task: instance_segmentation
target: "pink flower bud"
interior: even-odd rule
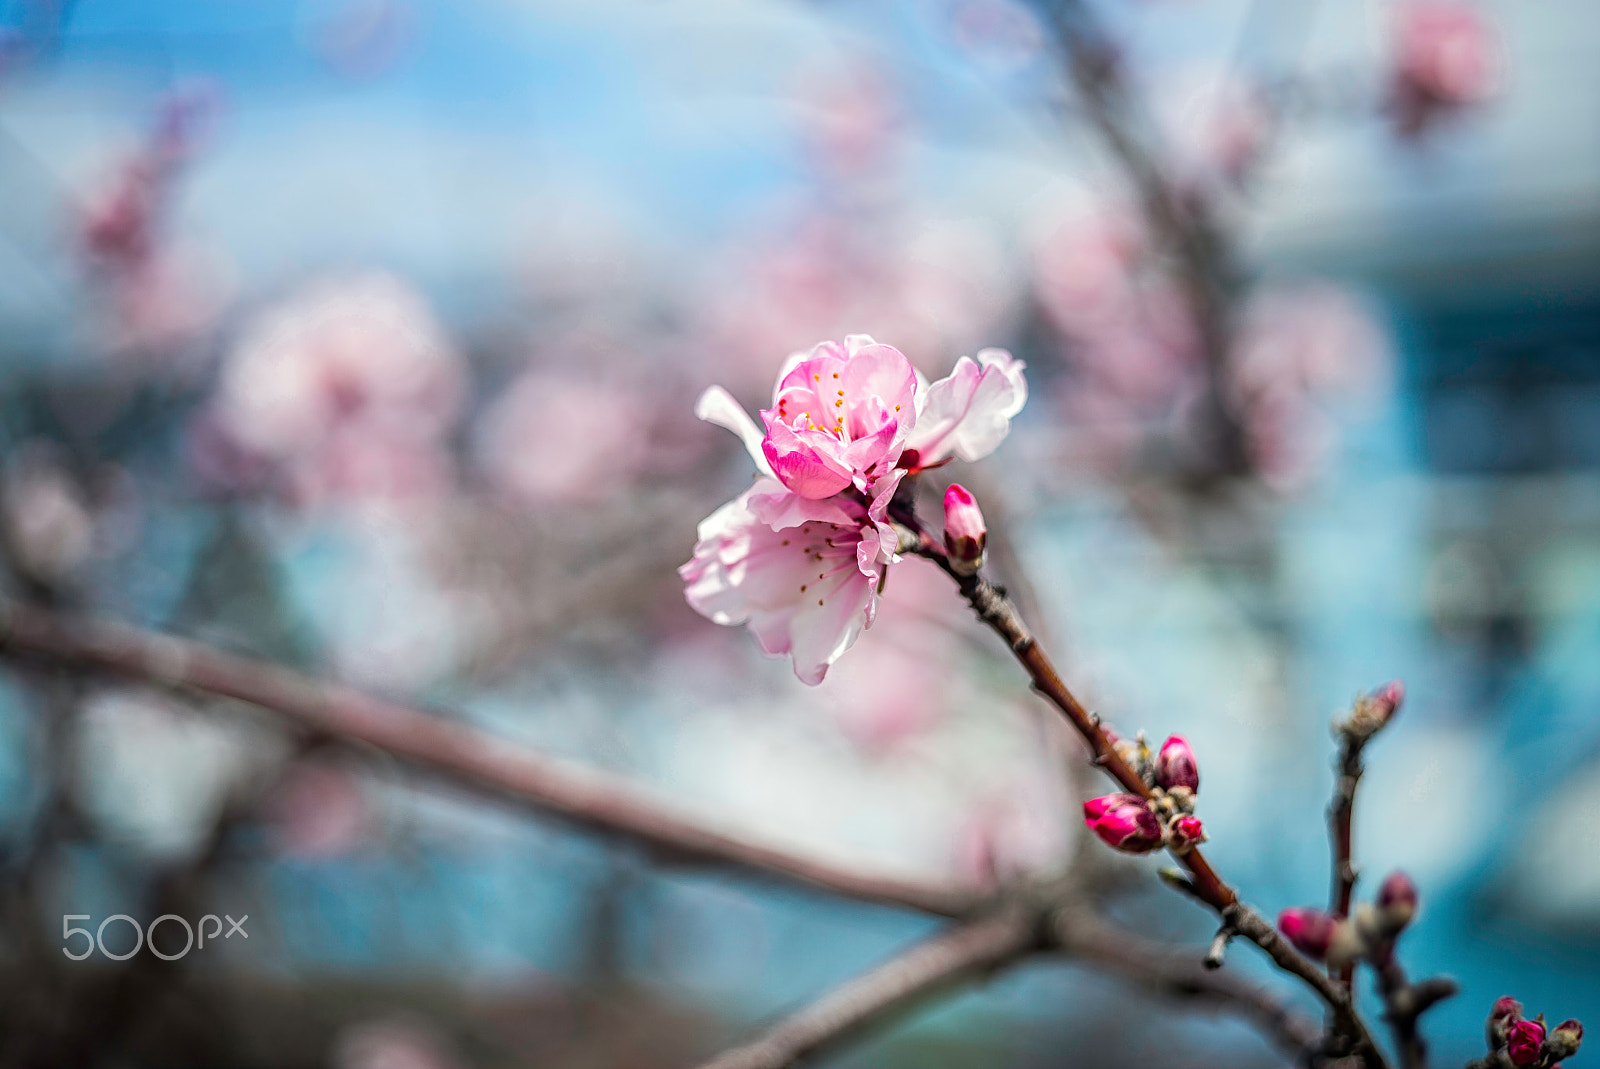
[[[1121,851],[1131,853],[1146,853],[1159,848],[1164,840],[1160,821],[1145,800],[1136,795],[1123,793],[1093,799],[1084,803],[1085,824],[1110,846]]]
[[[1553,1058],[1566,1058],[1576,1053],[1580,1047],[1583,1034],[1583,1026],[1575,1019],[1569,1019],[1562,1022],[1549,1032],[1544,1045],[1546,1053]]]
[[[1348,719],[1337,725],[1340,731],[1360,740],[1368,739],[1386,726],[1395,715],[1403,701],[1405,692],[1403,683],[1397,679],[1369,693],[1358,698]]]
[[[1522,1003],[1509,996],[1503,996],[1496,1001],[1489,1017],[1486,1022],[1486,1038],[1490,1049],[1498,1049],[1505,1045],[1507,1029],[1512,1022],[1521,1019],[1523,1010]]]
[[[1418,892],[1412,880],[1402,872],[1396,871],[1386,878],[1380,888],[1376,898],[1378,913],[1383,931],[1390,936],[1397,933],[1409,924],[1414,916],[1418,905]]]
[[[1281,912],[1278,919],[1278,931],[1303,953],[1315,960],[1321,960],[1326,956],[1337,932],[1338,922],[1334,917],[1320,910],[1309,907],[1294,907]]]
[[[1490,1016],[1490,1020],[1495,1020],[1505,1023],[1522,1018],[1523,1008],[1521,1002],[1510,996],[1502,996],[1495,1003]]]
[[[1199,784],[1198,768],[1194,755],[1186,740],[1181,736],[1174,735],[1168,738],[1161,747],[1156,760],[1156,776],[1158,784],[1164,789],[1186,788],[1193,792],[1197,792]]]
[[[1536,1021],[1524,1019],[1512,1022],[1506,1029],[1507,1042],[1506,1052],[1512,1063],[1517,1066],[1526,1066],[1534,1064],[1539,1058],[1545,1035],[1545,1027]]]
[[[951,484],[947,489],[944,500],[945,520],[945,545],[950,562],[959,573],[972,574],[982,566],[986,539],[986,527],[983,515],[971,493],[959,484]]]
[[[1180,854],[1207,840],[1202,823],[1198,818],[1191,815],[1183,815],[1169,824],[1167,846]]]

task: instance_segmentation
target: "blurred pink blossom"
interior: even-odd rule
[[[995,333],[1010,309],[1004,252],[992,231],[978,225],[913,218],[897,220],[880,217],[870,226],[848,216],[817,212],[803,217],[786,232],[730,248],[704,289],[709,300],[700,310],[707,342],[700,350],[706,362],[703,372],[741,395],[769,383],[771,354],[807,346],[815,339],[859,331],[897,339],[897,347],[925,371],[948,352],[968,350]]]
[[[609,382],[581,378],[566,370],[531,369],[518,378],[481,418],[477,454],[481,465],[496,488],[526,506],[595,504],[607,500],[628,488],[650,459],[649,425],[652,413],[645,401],[633,391]]]
[[[949,609],[951,593],[946,577],[930,565],[899,567],[884,588],[873,624],[873,640],[833,667],[816,693],[816,702],[829,713],[846,736],[861,749],[875,755],[887,755],[940,722],[951,710],[956,671],[953,657],[957,639]]]
[[[304,858],[332,857],[348,853],[371,837],[373,815],[357,771],[344,762],[327,759],[298,760],[262,802],[263,817],[271,830],[274,848],[283,854]]]
[[[904,121],[896,86],[883,64],[863,60],[812,73],[805,78],[798,94],[802,109],[804,141],[808,157],[827,177],[853,180],[879,173],[892,164],[901,144]]]
[[[311,504],[341,497],[363,500],[391,500],[436,494],[446,487],[453,471],[445,440],[455,425],[464,388],[464,365],[423,297],[400,279],[382,273],[315,283],[257,317],[246,326],[223,364],[210,416],[211,424],[236,455],[232,462],[207,466],[224,473],[265,466],[274,472],[283,491],[294,501]]]
[[[1345,403],[1370,400],[1387,382],[1392,357],[1388,338],[1356,298],[1341,288],[1324,282],[1265,288],[1253,295],[1245,310],[1228,371],[1229,399],[1244,421],[1248,445],[1257,468],[1268,481],[1286,490],[1302,484],[1320,467],[1337,442],[1337,428],[1327,410]]]
[[[1025,5],[1012,0],[956,0],[950,14],[950,25],[956,44],[982,62],[1002,72],[1014,71],[1031,63],[1044,53],[1045,36],[1037,18]]]
[[[1163,88],[1157,98],[1157,114],[1163,128],[1178,183],[1189,191],[1203,194],[1219,186],[1235,188],[1245,183],[1261,158],[1277,121],[1273,107],[1257,85],[1232,75],[1207,71],[1180,75]]]
[[[164,234],[176,185],[183,171],[209,140],[221,109],[219,90],[210,82],[195,82],[173,91],[161,102],[154,125],[144,140],[85,201],[76,222],[79,241],[96,280],[105,290],[110,314],[110,348],[127,351],[160,351],[179,346],[197,336],[213,322],[226,296],[226,274],[213,257],[192,244],[171,245]]]
[[[1408,0],[1398,7],[1393,76],[1393,106],[1400,131],[1407,136],[1418,135],[1437,119],[1450,112],[1485,101],[1498,90],[1503,74],[1503,59],[1495,31],[1474,4],[1452,0]]]

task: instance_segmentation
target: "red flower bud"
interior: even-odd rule
[[[1523,1010],[1522,1003],[1510,996],[1503,996],[1495,1002],[1489,1019],[1504,1022],[1516,1020],[1522,1017]]]
[[[1576,1053],[1580,1047],[1583,1034],[1583,1026],[1575,1019],[1569,1019],[1562,1022],[1549,1032],[1544,1045],[1546,1053],[1552,1058],[1566,1058]]]
[[[1338,922],[1334,917],[1320,910],[1309,907],[1297,907],[1283,910],[1278,917],[1278,931],[1303,953],[1315,960],[1321,960],[1326,956],[1337,932]]]
[[[1170,790],[1181,787],[1197,793],[1199,782],[1198,766],[1188,742],[1181,736],[1174,735],[1169,737],[1163,744],[1156,758],[1156,781],[1163,789]]]
[[[1084,803],[1085,824],[1100,838],[1115,849],[1131,853],[1146,853],[1161,847],[1163,840],[1163,832],[1160,821],[1145,800],[1136,795],[1123,793],[1093,799]]]
[[[982,566],[986,539],[986,527],[984,518],[972,494],[961,485],[952,483],[948,488],[944,498],[945,526],[945,545],[950,563],[959,573],[973,574]]]
[[[1183,815],[1172,821],[1168,829],[1167,845],[1176,852],[1182,853],[1207,840],[1202,823],[1198,818],[1191,815]]]
[[[1396,871],[1386,878],[1380,888],[1375,901],[1384,934],[1393,935],[1408,925],[1414,916],[1418,905],[1418,892],[1410,878],[1402,872]]]
[[[1536,1021],[1523,1019],[1510,1023],[1506,1030],[1507,1041],[1506,1052],[1512,1063],[1517,1066],[1529,1066],[1538,1061],[1545,1036],[1545,1028]]]
[[[1503,996],[1496,1001],[1486,1022],[1486,1038],[1490,1049],[1498,1049],[1504,1045],[1506,1040],[1506,1031],[1511,1022],[1521,1019],[1523,1011],[1522,1004],[1511,996]]]

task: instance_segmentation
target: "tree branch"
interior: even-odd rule
[[[979,978],[1042,947],[1036,912],[1016,903],[1000,911],[957,924],[841,986],[783,1020],[753,1042],[728,1051],[704,1065],[701,1069],[785,1069],[806,1055],[833,1044],[909,1008],[932,995],[965,980]]]
[[[1269,992],[1229,974],[1206,969],[1187,951],[1176,951],[1148,942],[1130,932],[1116,928],[1085,913],[1063,910],[1056,918],[1055,933],[1065,953],[1121,975],[1157,993],[1187,1003],[1208,1004],[1252,1020],[1275,1046],[1299,1062],[1306,1061],[1321,1048],[1321,1028],[1314,1022],[1299,1015]]]
[[[192,641],[112,623],[69,618],[38,606],[0,602],[0,656],[107,674],[154,685],[170,687],[244,701],[332,740],[374,747],[427,774],[549,814],[593,830],[620,835],[668,857],[702,863],[731,863],[769,876],[851,898],[949,916],[960,916],[977,904],[977,897],[954,889],[877,876],[796,855],[712,829],[682,815],[674,815],[662,801],[616,777],[576,770],[476,729],[339,685],[325,684],[280,667],[217,650]]]
[[[1363,769],[1361,758],[1366,738],[1342,731],[1334,794],[1328,810],[1329,835],[1332,852],[1332,889],[1330,895],[1330,912],[1337,917],[1348,917],[1358,873],[1353,863],[1352,817],[1356,791]],[[1353,991],[1353,963],[1338,971],[1339,978],[1347,990]]]
[[[941,545],[923,528],[911,508],[891,504],[891,517],[906,531],[901,550],[931,560],[953,579],[977,616],[1006,642],[1038,691],[1062,713],[1089,745],[1094,761],[1129,792],[1148,799],[1152,790],[1115,750],[1100,725],[1068,689],[1006,595],[978,574],[964,574],[952,566]],[[1327,1003],[1339,1032],[1353,1042],[1355,1051],[1371,1067],[1385,1067],[1384,1055],[1354,1009],[1348,990],[1280,937],[1271,924],[1240,899],[1207,862],[1198,848],[1172,855],[1190,874],[1184,888],[1211,908],[1241,935],[1263,949],[1279,968],[1301,979]]]
[[[1386,1005],[1385,1017],[1390,1026],[1403,1069],[1427,1069],[1427,1046],[1417,1027],[1417,1019],[1424,1012],[1439,1002],[1456,994],[1460,987],[1448,977],[1436,977],[1410,984],[1391,947],[1387,956],[1376,968],[1380,992]]]

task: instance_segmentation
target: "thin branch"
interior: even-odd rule
[[[1116,49],[1083,0],[1044,0],[1043,6],[1060,45],[1065,73],[1085,104],[1083,114],[1127,176],[1137,194],[1144,217],[1174,257],[1177,276],[1194,320],[1207,380],[1203,414],[1211,420],[1225,475],[1247,469],[1242,427],[1230,405],[1225,380],[1231,346],[1232,310],[1239,275],[1224,239],[1202,198],[1183,195],[1168,178],[1160,157],[1134,131],[1149,126],[1123,76]]]
[[[977,904],[974,896],[947,888],[877,876],[799,856],[703,826],[687,816],[672,814],[664,802],[614,776],[576,770],[476,729],[339,685],[322,683],[280,667],[213,649],[195,642],[123,625],[68,617],[33,605],[0,602],[0,655],[244,701],[333,740],[375,747],[425,773],[566,819],[580,826],[625,837],[668,857],[696,862],[730,863],[774,877],[859,900],[899,906],[945,916],[960,916]]]
[[[1085,914],[1062,911],[1056,918],[1055,931],[1064,952],[1121,975],[1161,995],[1189,1003],[1209,1005],[1251,1019],[1278,1048],[1302,1063],[1321,1049],[1321,1027],[1293,1011],[1270,992],[1227,973],[1213,971],[1197,963],[1192,953],[1157,945]]]
[[[757,1040],[729,1051],[706,1063],[701,1069],[784,1069],[808,1054],[831,1045],[883,1021],[962,981],[978,979],[1041,948],[1036,911],[1018,905],[953,926],[826,994],[822,998],[779,1022]]]
[[[1436,977],[1411,984],[1391,948],[1386,958],[1376,967],[1379,989],[1386,1006],[1385,1018],[1390,1026],[1403,1069],[1427,1069],[1427,1046],[1417,1027],[1417,1019],[1424,1012],[1439,1002],[1456,994],[1460,987],[1448,977]]]
[[[1358,873],[1353,862],[1352,816],[1357,786],[1363,773],[1362,754],[1367,738],[1348,732],[1340,732],[1340,749],[1334,794],[1328,810],[1329,834],[1332,856],[1332,889],[1330,895],[1330,912],[1337,917],[1348,917]],[[1340,981],[1353,994],[1353,963],[1337,971]]]
[[[1128,792],[1149,799],[1152,790],[1114,749],[1096,717],[1089,713],[1068,689],[1006,595],[978,574],[964,574],[952,566],[941,546],[907,507],[891,505],[891,516],[906,532],[901,551],[930,559],[953,579],[977,616],[1005,641],[1039,692],[1061,712],[1089,745],[1094,760]],[[1370,1067],[1386,1066],[1384,1056],[1352,1005],[1348,990],[1280,937],[1273,926],[1240,899],[1207,862],[1199,848],[1172,855],[1188,872],[1187,889],[1245,938],[1256,944],[1284,971],[1300,978],[1328,1004],[1340,1033],[1352,1040],[1356,1051]]]

